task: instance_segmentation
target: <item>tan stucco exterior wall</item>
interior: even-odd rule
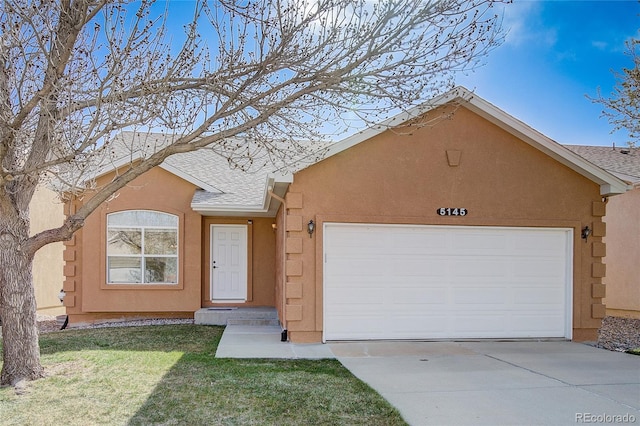
[[[605,259],[607,266],[607,273],[606,306],[608,315],[636,318],[640,318],[640,188],[636,188],[626,193],[610,198],[607,204],[607,215],[605,219],[607,226],[606,242],[607,246],[607,255]]]
[[[36,253],[33,264],[33,275],[38,315],[60,315],[65,313],[65,309],[58,297],[63,284],[63,253],[64,247],[62,242],[58,242],[43,247]],[[30,214],[31,236],[44,230],[61,226],[64,220],[64,206],[60,200],[57,193],[43,186],[38,186],[30,204]]]
[[[605,269],[602,259],[605,253],[602,238],[605,232],[601,219],[604,214],[604,206],[597,185],[461,106],[450,120],[444,120],[432,127],[413,128],[410,135],[395,131],[388,131],[327,159],[296,174],[287,194],[286,283],[286,316],[290,339],[295,342],[320,341],[322,334],[322,237],[323,222],[397,223],[490,226],[532,226],[573,228],[574,234],[573,339],[578,340],[594,339],[604,313],[602,279]],[[465,207],[469,213],[466,217],[441,217],[435,211],[440,207]],[[587,225],[595,231],[586,243],[580,237],[580,230]],[[310,239],[306,231],[306,223],[312,219],[317,223],[316,232]]]
[[[224,217],[204,217],[192,210],[190,206],[195,186],[174,175],[159,168],[155,168],[135,180],[92,214],[87,220],[84,227],[65,245],[65,275],[64,288],[67,293],[65,301],[71,324],[101,320],[143,317],[193,317],[193,313],[202,307],[213,306],[275,306],[275,241],[274,218]],[[118,211],[135,209],[160,211],[177,215],[179,219],[179,281],[177,285],[118,285],[106,284],[106,215]],[[210,299],[210,228],[212,224],[239,224],[248,226],[248,301],[243,304],[213,304]],[[77,200],[67,205],[67,209],[76,210],[82,201]],[[112,176],[105,176],[97,184],[105,183]]]
[[[65,304],[71,323],[128,316],[182,316],[191,317],[201,304],[202,248],[202,217],[191,210],[190,203],[195,189],[193,185],[159,168],[155,168],[136,179],[117,193],[116,197],[101,206],[88,217],[83,228],[66,245],[65,255]],[[174,214],[179,217],[179,277],[177,285],[106,285],[106,214],[131,209],[153,210]],[[105,176],[98,181],[98,185],[105,183],[112,176]],[[82,201],[75,200],[76,205]],[[71,205],[72,213],[75,206]]]

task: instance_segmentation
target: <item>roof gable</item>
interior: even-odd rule
[[[377,124],[329,146],[318,145],[319,150],[301,159],[288,168],[299,171],[312,166],[323,159],[330,157],[372,138],[392,128],[410,127],[412,121],[446,104],[455,104],[467,109],[599,185],[601,195],[606,196],[625,192],[630,188],[623,180],[627,175],[640,176],[640,167],[637,175],[609,168],[595,161],[591,162],[547,137],[464,88],[458,87],[447,93]],[[285,193],[288,185],[292,180],[292,175],[278,170],[261,169],[253,173],[231,168],[225,158],[208,148],[167,157],[160,167],[202,189],[195,192],[191,208],[205,215],[221,215],[248,214],[273,216],[278,204],[276,200]],[[100,165],[97,174],[101,175],[132,163],[165,146],[170,142],[170,135],[147,133],[141,135],[133,132],[120,134],[121,140],[114,144]]]
[[[206,215],[234,215],[275,216],[279,203],[273,195],[283,196],[293,177],[289,174],[281,174],[264,167],[252,172],[243,171],[238,168],[232,168],[226,158],[210,149],[203,148],[198,150],[169,156],[158,167],[192,184],[197,187],[191,205],[192,209]],[[147,157],[171,143],[171,136],[163,134],[123,132],[115,139],[99,165],[96,178]]]
[[[375,125],[330,146],[324,158],[328,158],[363,142],[392,128],[399,128],[422,116],[427,113],[447,104],[456,104],[471,111],[540,151],[599,185],[601,195],[606,196],[624,193],[629,189],[627,183],[605,170],[588,161],[488,102],[463,87],[457,87],[451,91]]]

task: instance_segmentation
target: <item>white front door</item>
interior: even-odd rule
[[[247,227],[243,225],[211,225],[211,300],[218,302],[245,302],[247,297]]]

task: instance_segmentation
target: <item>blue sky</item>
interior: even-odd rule
[[[612,92],[615,80],[612,70],[620,72],[622,68],[631,66],[632,62],[624,53],[624,41],[637,36],[640,25],[640,3],[633,1],[541,1],[515,0],[513,4],[505,5],[503,25],[508,31],[505,42],[485,58],[485,65],[468,76],[461,76],[457,83],[472,89],[481,97],[561,144],[608,145],[625,146],[628,140],[625,132],[610,133],[612,129],[606,118],[601,118],[602,106],[591,102],[585,95],[596,96],[598,88],[607,96]]]
[[[635,0],[545,0],[513,0],[512,4],[496,6],[496,12],[503,15],[503,27],[507,32],[504,43],[484,58],[484,65],[468,75],[459,75],[456,83],[475,91],[479,96],[559,143],[610,146],[615,142],[616,146],[626,146],[628,139],[626,132],[611,133],[612,127],[605,118],[601,117],[602,106],[589,100],[586,96],[597,97],[598,87],[606,97],[611,93],[615,84],[614,71],[621,72],[622,68],[631,66],[632,62],[624,53],[626,40],[640,36],[640,3]],[[188,20],[193,14],[192,2],[172,1],[170,5],[172,17]]]

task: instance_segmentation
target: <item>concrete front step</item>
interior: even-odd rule
[[[276,309],[271,307],[242,307],[238,308],[234,307],[213,307],[211,308],[203,308],[195,312],[194,317],[195,324],[210,325],[270,325],[279,326]]]
[[[280,326],[279,319],[227,319],[227,325],[235,325],[256,326]]]

